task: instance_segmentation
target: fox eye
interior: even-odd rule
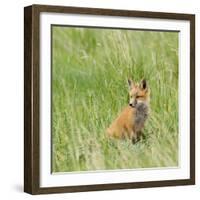
[[[133,98],[133,95],[130,95],[130,98]]]

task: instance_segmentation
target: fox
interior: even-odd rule
[[[149,114],[150,100],[150,89],[147,84],[147,81],[144,79],[141,80],[140,83],[135,83],[132,79],[128,79],[128,85],[129,101],[128,105],[124,107],[124,108],[118,116],[111,124],[111,125],[107,128],[106,133],[109,138],[126,139],[125,138],[131,139],[132,143],[136,143],[142,134],[142,130],[147,119]]]

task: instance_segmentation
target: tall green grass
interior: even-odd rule
[[[82,28],[58,27],[54,26],[52,32],[52,51],[53,55],[52,64],[52,133],[53,141],[52,145],[53,154],[52,160],[53,172],[60,172],[94,170],[119,169],[125,169],[159,167],[170,167],[178,165],[178,33],[174,32],[164,32],[121,30]],[[150,115],[143,132],[145,137],[137,143],[133,145],[130,141],[110,140],[105,137],[105,130],[117,115],[128,102],[128,93],[127,80],[130,76],[136,81],[146,78],[151,91],[151,110]]]

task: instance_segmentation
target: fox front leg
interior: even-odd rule
[[[138,139],[137,134],[133,131],[132,130],[131,136],[131,140],[134,145],[136,143]]]

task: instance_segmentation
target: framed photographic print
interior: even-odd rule
[[[70,7],[39,5],[33,5],[24,8],[24,90],[25,94],[24,105],[24,191],[33,194],[89,191],[149,187],[184,185],[190,185],[195,183],[195,16],[191,14],[169,13],[123,10]]]

